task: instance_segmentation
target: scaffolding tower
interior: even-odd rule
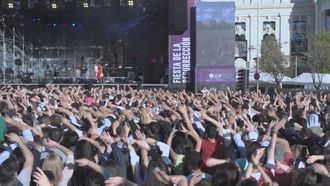
[[[32,54],[32,45],[26,42],[25,43],[24,33],[18,30],[14,27],[12,28],[8,28],[5,23],[5,17],[0,17],[0,62],[1,60],[0,67],[0,77],[3,83],[12,82],[13,80],[23,76],[24,74],[28,72],[31,67],[30,61]]]

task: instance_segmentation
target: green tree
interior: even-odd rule
[[[323,80],[323,74],[328,73],[330,72],[330,32],[322,31],[321,30],[318,34],[313,37],[310,43],[309,49],[307,53],[308,61],[310,62],[311,66],[311,70],[314,87],[318,90],[321,88]]]
[[[279,88],[282,81],[286,73],[290,68],[289,67],[288,61],[285,57],[281,50],[281,44],[276,41],[273,37],[269,36],[266,36],[262,42],[261,47],[261,48],[260,68],[265,72],[266,72],[270,73],[275,80],[276,83]]]

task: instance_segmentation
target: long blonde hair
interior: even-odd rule
[[[54,185],[57,186],[58,186],[62,178],[62,176],[63,166],[64,166],[62,161],[60,157],[57,155],[53,153],[49,154],[48,155],[45,159],[42,166],[42,170],[46,170],[51,171],[54,175]]]

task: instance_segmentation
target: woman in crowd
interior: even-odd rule
[[[38,185],[42,186],[85,185],[105,185],[109,186],[122,185],[173,185],[186,186],[203,185],[226,186],[261,186],[265,185],[294,186],[330,185],[330,133],[329,129],[330,101],[330,94],[326,95],[301,92],[293,94],[276,93],[272,97],[260,93],[252,92],[242,93],[229,90],[223,91],[210,90],[195,94],[183,91],[147,90],[136,90],[129,87],[122,89],[99,87],[88,90],[78,86],[60,87],[48,84],[45,88],[31,89],[7,86],[0,90],[0,185]]]

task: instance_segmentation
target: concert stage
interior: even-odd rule
[[[23,6],[0,7],[3,14],[0,19],[0,82],[21,85],[43,85],[48,83],[64,85],[103,85],[108,86],[127,85],[138,86],[138,82],[146,86],[167,83],[169,88],[197,91],[205,87],[223,89],[230,86],[233,90],[236,82],[235,55],[235,2],[205,2],[192,0],[146,1],[138,1],[134,4],[122,3],[109,5],[98,1],[89,6],[79,3],[69,3],[64,0],[56,0],[56,6],[50,6],[49,1],[36,4],[27,4]],[[116,80],[111,77],[124,77]],[[102,81],[97,81],[100,77],[104,77]],[[109,76],[112,80],[103,80]]]

